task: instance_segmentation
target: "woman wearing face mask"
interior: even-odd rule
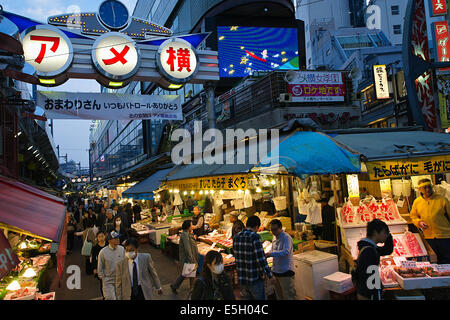
[[[114,219],[114,228],[113,230],[120,234],[120,243],[124,244],[125,239],[126,241],[128,237],[127,234],[125,227],[122,224],[122,219],[120,216],[116,216]]]
[[[211,250],[206,254],[201,275],[195,282],[191,298],[191,300],[235,300],[235,298],[230,280],[226,273],[224,271],[224,267],[222,255],[218,251]]]

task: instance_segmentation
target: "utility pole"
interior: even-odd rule
[[[207,96],[207,101],[208,121],[209,129],[215,129],[216,125],[215,109],[214,102],[214,84],[211,82],[207,82],[204,86]]]

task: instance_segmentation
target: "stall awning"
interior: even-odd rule
[[[256,167],[251,171],[257,171],[264,172],[264,168],[284,167],[290,174],[294,174],[302,178],[312,175],[350,173],[357,173],[361,171],[360,154],[343,145],[322,133],[297,131],[281,142],[278,148],[269,153],[265,159]]]
[[[426,175],[450,172],[450,135],[446,134],[421,131],[404,131],[402,132],[364,133],[358,134],[342,134],[335,136],[335,139],[364,155],[368,174],[371,180],[391,178],[398,178],[417,175]]]
[[[168,168],[170,169],[165,169],[157,171],[152,175],[139,183],[128,189],[122,193],[122,197],[126,197],[143,200],[148,199],[152,199],[152,193],[161,185],[161,181],[165,180],[167,174],[173,170],[173,168]]]
[[[337,141],[349,147],[362,154],[370,161],[397,159],[443,154],[450,154],[450,134],[421,131],[403,131],[401,132],[387,132],[369,133],[329,135]]]
[[[20,182],[2,177],[0,177],[0,227],[9,229],[14,231],[27,233],[44,239],[59,242],[62,234],[66,214],[63,200]]]
[[[222,160],[222,164],[208,162],[204,158],[204,163],[200,164],[191,163],[177,166],[171,174],[167,177],[167,181],[180,180],[203,177],[214,176],[232,175],[249,173],[258,161],[252,162],[254,159],[250,162],[251,147],[247,141],[244,147],[236,146],[232,146],[233,152],[227,153],[228,148],[231,144],[224,145],[221,153],[219,152],[216,156]],[[276,143],[268,137],[266,144],[267,152],[269,152],[278,145],[278,140]],[[240,163],[240,154],[245,154],[244,163]],[[284,136],[279,137],[280,141],[286,137]],[[206,146],[209,143],[204,142]],[[250,138],[254,139],[255,137]]]

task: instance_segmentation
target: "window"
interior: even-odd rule
[[[372,41],[369,37],[368,35],[355,35],[357,36],[349,37],[338,37],[338,40],[340,44],[343,49],[351,49],[358,48],[373,47],[374,45]]]
[[[151,10],[151,16],[150,20],[153,20],[157,9],[160,3],[160,0],[155,0],[155,1]]]
[[[399,34],[403,33],[401,31],[401,25],[393,25],[393,30],[394,34]]]
[[[391,6],[391,11],[392,15],[399,15],[399,6],[397,5],[393,6]]]

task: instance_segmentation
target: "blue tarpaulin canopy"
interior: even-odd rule
[[[122,197],[132,198],[136,200],[153,200],[153,191],[157,189],[160,185],[162,180],[164,180],[169,172],[173,170],[173,168],[166,169],[160,170],[141,182],[128,189],[122,193]]]
[[[312,175],[351,173],[357,173],[361,171],[361,165],[360,154],[343,145],[324,134],[316,132],[303,132],[297,131],[280,143],[278,147],[268,154],[261,162],[258,166],[268,168],[275,168],[281,166],[289,173],[303,178]],[[257,168],[251,171],[265,171]]]

